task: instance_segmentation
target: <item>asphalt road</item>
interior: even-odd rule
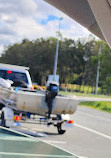
[[[56,128],[52,126],[48,128],[48,127],[42,125],[30,124],[24,124],[25,129],[27,129],[30,131],[34,132],[38,131],[44,134],[45,133],[46,135],[47,136],[38,138],[66,150],[79,156],[81,156],[81,158],[111,158],[111,114],[99,111],[85,107],[83,107],[79,106],[75,114],[71,116],[72,120],[73,118],[75,122],[73,127],[72,128],[68,128],[65,134],[63,135],[58,135],[57,132]]]

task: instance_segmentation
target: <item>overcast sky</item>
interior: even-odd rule
[[[0,53],[1,53],[4,47],[15,42],[20,42],[22,39],[27,38],[31,40],[33,40],[37,38],[42,37],[56,36],[56,32],[58,29],[59,18],[63,16],[63,20],[61,22],[61,32],[63,37],[72,38],[76,39],[79,37],[84,37],[89,35],[89,32],[84,28],[78,24],[73,20],[58,10],[53,7],[42,0],[0,0]]]

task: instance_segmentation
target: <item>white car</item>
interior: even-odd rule
[[[29,67],[18,66],[16,65],[2,64],[1,62],[0,67],[0,78],[7,79],[13,81],[13,82],[12,86],[17,87],[29,88],[27,89],[31,90],[35,89],[33,88],[31,78],[29,72],[28,73]]]

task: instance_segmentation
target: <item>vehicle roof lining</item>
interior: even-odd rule
[[[87,28],[89,28],[95,21],[95,19],[90,7],[87,1],[85,0],[70,0],[70,4],[68,0],[45,0],[48,2],[53,5],[57,8],[62,11],[75,20],[86,27]]]
[[[60,10],[76,21],[80,24],[85,27],[94,34],[104,40],[105,40],[103,35],[99,27],[92,11],[87,0],[70,0],[70,2],[67,0],[44,0],[46,1]]]

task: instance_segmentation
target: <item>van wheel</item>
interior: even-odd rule
[[[4,116],[4,112],[2,110],[1,117],[1,126],[6,127],[6,122]]]

